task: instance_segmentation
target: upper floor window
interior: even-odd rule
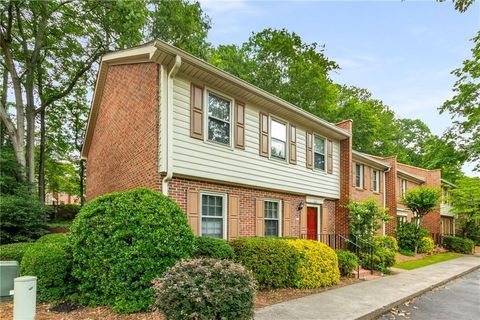
[[[363,188],[363,173],[364,175],[363,169],[363,165],[356,163],[355,166],[355,187],[359,188]]]
[[[219,143],[227,145],[231,145],[231,101],[222,97],[211,92],[208,92],[207,98],[208,116],[207,120],[208,140]]]
[[[401,179],[401,188],[400,192],[401,192],[400,194],[402,198],[403,198],[407,190],[407,180],[405,179]]]
[[[226,195],[222,194],[201,194],[201,235],[204,236],[216,238],[226,238],[225,221],[226,223],[226,200],[225,202]]]
[[[278,159],[285,160],[286,158],[287,131],[287,125],[281,122],[271,118],[271,157]]]
[[[265,230],[265,237],[280,237],[280,201],[276,200],[266,200],[264,203],[264,208]]]
[[[380,172],[377,170],[373,170],[372,177],[372,190],[375,192],[379,192],[379,182]]]
[[[313,154],[314,160],[314,169],[325,170],[325,162],[326,154],[325,149],[326,151],[325,144],[325,139],[317,136],[314,136],[314,156]]]

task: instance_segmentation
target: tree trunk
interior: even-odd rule
[[[83,206],[85,201],[84,194],[84,179],[85,163],[83,159],[81,159],[80,162],[80,178],[79,182],[80,196],[80,202],[81,206]]]
[[[35,166],[34,157],[35,149],[34,151],[35,145],[35,113],[33,107],[27,106],[27,135],[26,152],[27,178],[29,183],[33,184],[35,181]]]
[[[38,164],[38,185],[39,199],[45,204],[45,110],[40,111],[40,146]]]

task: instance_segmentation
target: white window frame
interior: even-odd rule
[[[228,227],[228,211],[227,213],[228,203],[227,205],[228,198],[226,193],[220,193],[205,191],[201,191],[199,194],[200,198],[199,219],[199,236],[203,236],[202,232],[202,228],[203,208],[203,195],[215,196],[222,197],[223,199],[222,217],[223,219],[223,239],[227,240],[228,234],[227,225]],[[204,216],[207,217],[212,218],[212,216]]]
[[[268,131],[269,137],[269,158],[278,161],[283,162],[287,162],[289,158],[288,150],[289,136],[289,124],[288,122],[278,118],[279,117],[270,116],[268,125],[269,125]],[[285,125],[285,134],[286,132],[285,141],[285,159],[280,158],[273,156],[271,151],[272,149],[272,139],[274,139],[279,140],[277,139],[272,137],[273,130],[272,129],[272,123],[273,121]]]
[[[356,162],[355,165],[355,188],[362,189],[363,189],[364,171],[364,165],[360,163]],[[360,168],[360,177],[359,181],[360,185],[357,185],[357,166],[361,167]]]
[[[400,182],[401,186],[401,198],[403,198],[404,197],[406,192],[407,192],[407,180],[402,178],[401,178]]]
[[[204,137],[204,141],[219,146],[227,147],[232,149],[234,136],[233,135],[233,128],[234,124],[233,117],[233,108],[235,101],[234,99],[219,92],[210,88],[205,88],[204,101],[205,108],[204,125],[204,130],[205,134]],[[229,144],[226,144],[208,139],[209,133],[209,125],[208,127],[209,121],[209,95],[210,93],[230,102],[230,111],[229,116],[230,120],[229,124]],[[227,122],[221,119],[216,120]]]
[[[327,139],[324,137],[320,135],[314,133],[313,136],[312,147],[312,166],[314,171],[326,172],[327,164],[328,152],[327,143]],[[323,169],[319,168],[315,168],[315,138],[319,138],[323,140],[324,142],[324,167]]]
[[[267,220],[277,220],[277,219],[274,219],[266,218],[265,209],[265,203],[268,202],[273,202],[278,203],[278,210],[279,210],[278,214],[278,222],[279,220],[278,226],[279,230],[278,231],[278,237],[282,237],[282,200],[276,199],[264,199],[263,214],[264,223],[266,219]],[[264,224],[264,235],[262,236],[266,237],[265,232],[266,232],[265,222]]]
[[[375,169],[371,172],[373,173],[372,178],[372,188],[374,192],[379,192],[379,188],[380,184],[379,181],[380,175],[380,171]]]

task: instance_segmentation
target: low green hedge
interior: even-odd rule
[[[234,260],[240,263],[253,272],[260,289],[271,288],[281,288],[294,287],[299,279],[298,270],[301,264],[302,254],[282,240],[274,238],[240,238],[229,241],[235,252],[236,258]]]
[[[392,250],[386,248],[378,247],[374,249],[373,255],[367,252],[361,255],[361,264],[363,268],[367,269],[371,269],[383,272],[387,272],[389,268],[395,264],[396,260],[396,253]]]
[[[470,239],[453,236],[444,236],[442,239],[442,244],[444,248],[450,251],[468,254],[471,254],[473,250],[474,246],[474,241],[470,240]]]
[[[228,242],[222,239],[213,238],[205,237],[195,237],[194,240],[193,250],[192,257],[197,258],[207,258],[222,259],[233,260],[235,256],[234,250],[228,243]]]
[[[51,233],[44,235],[37,240],[36,243],[46,244],[47,243],[53,243],[58,244],[63,246],[67,245],[67,235],[64,233]]]
[[[34,242],[18,242],[20,243],[15,243],[3,245],[0,246],[0,260],[3,261],[17,261],[21,263],[23,257],[28,248],[32,246]]]
[[[338,256],[338,261],[339,269],[341,276],[347,276],[351,275],[354,270],[358,267],[359,261],[357,255],[349,251],[343,250],[336,250],[337,258]]]
[[[51,237],[34,244],[27,249],[22,260],[20,267],[20,271],[21,275],[37,276],[37,299],[40,301],[54,301],[63,299],[73,290],[73,284],[70,278],[71,265],[71,261],[66,251],[66,238],[65,243],[61,243],[58,239],[56,241]],[[52,242],[48,242],[49,238]]]

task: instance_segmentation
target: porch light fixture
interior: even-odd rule
[[[301,211],[304,207],[304,203],[305,202],[301,201],[298,206],[297,209],[299,211]]]

